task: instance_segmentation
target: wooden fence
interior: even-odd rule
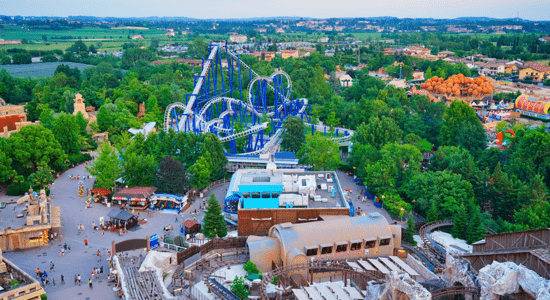
[[[206,254],[211,251],[221,249],[240,248],[245,247],[246,243],[247,237],[232,237],[230,238],[224,238],[222,239],[218,238],[211,240],[203,245],[199,246],[194,245],[185,250],[181,252],[177,253],[177,263],[181,264],[187,259],[201,252],[201,256]]]

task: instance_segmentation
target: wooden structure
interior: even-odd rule
[[[19,287],[5,291],[4,289],[0,295],[0,300],[9,299],[19,299],[24,300],[29,299],[36,300],[41,299],[41,295],[46,293],[34,276],[31,276],[9,260],[2,258],[1,260],[2,264],[4,264],[9,268],[10,272],[23,279],[25,283],[22,283]]]
[[[273,225],[284,223],[303,223],[312,220],[321,220],[322,215],[343,215],[349,216],[349,208],[310,208],[306,209],[298,208],[288,208],[286,209],[240,209],[238,212],[238,235],[241,236],[256,235],[265,236]]]
[[[469,260],[474,270],[478,271],[486,265],[490,264],[494,261],[504,262],[509,261],[521,264],[534,271],[542,277],[550,279],[550,256],[549,252],[550,246],[550,228],[541,229],[491,235],[487,235],[484,240],[473,244],[473,252],[461,256]]]
[[[187,234],[192,234],[200,232],[201,228],[201,227],[200,223],[190,219],[188,219],[184,221],[182,225],[183,231],[182,233]]]
[[[110,218],[114,225],[120,228],[129,229],[134,227],[138,225],[138,217],[129,212],[125,210],[121,209],[118,210],[113,210],[109,212],[108,217],[111,217]]]
[[[148,248],[148,246],[147,239],[128,239],[130,240],[125,240],[118,243],[112,243],[112,247],[113,253],[114,254],[122,252],[134,250]]]
[[[242,248],[246,246],[247,237],[233,237],[229,238],[225,238],[221,239],[219,238],[213,239],[206,243],[200,246],[192,246],[184,251],[177,253],[177,263],[181,264],[187,259],[191,257],[200,252],[202,256],[213,250],[221,249],[238,248]]]

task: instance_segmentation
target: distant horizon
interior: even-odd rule
[[[419,17],[398,17],[389,15],[385,15],[364,17],[324,17],[293,16],[249,17],[242,17],[238,18],[234,17],[229,17],[225,18],[221,17],[217,18],[197,18],[185,16],[168,16],[158,15],[142,16],[138,17],[134,16],[127,17],[115,16],[80,15],[70,15],[66,16],[54,15],[0,15],[0,16],[30,18],[57,18],[61,19],[70,18],[80,18],[84,17],[110,19],[139,19],[156,18],[160,19],[167,18],[176,18],[196,20],[200,21],[219,20],[234,20],[271,19],[275,20],[278,19],[310,19],[315,20],[338,19],[381,19],[385,18],[408,19],[420,19],[443,20],[470,19],[483,18],[494,20],[514,20],[518,17],[511,17],[501,18],[482,16],[462,16],[450,18]],[[532,22],[550,22],[550,20],[533,20],[519,17],[519,21]]]
[[[339,5],[330,0],[276,0],[259,2],[251,0],[241,0],[234,2],[219,0],[206,0],[199,2],[171,0],[55,0],[45,0],[41,1],[31,0],[8,0],[0,2],[0,11],[6,16],[51,17],[87,16],[102,18],[143,18],[159,16],[171,18],[188,18],[204,20],[221,19],[282,18],[280,17],[321,19],[336,18],[368,18],[380,16],[392,16],[399,18],[423,19],[428,18],[436,19],[477,18],[514,19],[519,14],[519,18],[531,21],[549,21],[548,6],[548,0],[462,0],[458,2],[446,2],[439,0],[417,0],[413,2],[405,0],[397,0],[381,3],[375,3],[356,0],[349,0],[343,5]]]

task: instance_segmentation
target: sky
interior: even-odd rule
[[[443,0],[388,0],[384,1],[352,0],[341,1],[329,0],[271,0],[267,1],[249,0],[0,0],[0,15],[43,16],[54,16],[65,17],[71,15],[110,17],[144,17],[153,16],[186,17],[202,19],[219,18],[237,18],[276,17],[280,16],[322,18],[394,16],[401,18],[437,18],[476,17],[515,18],[518,13],[521,18],[531,20],[550,20],[550,0],[457,0],[453,1]]]

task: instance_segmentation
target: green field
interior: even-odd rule
[[[142,29],[107,29],[91,27],[80,28],[68,30],[37,30],[24,27],[14,26],[3,26],[0,30],[0,38],[5,39],[21,39],[25,38],[31,41],[42,41],[42,36],[45,35],[50,40],[54,41],[57,39],[67,40],[71,37],[70,39],[127,39],[128,34],[129,35],[139,34],[144,36],[144,38],[157,35],[163,35],[165,32],[161,30],[151,29],[146,30]]]
[[[368,37],[378,39],[382,38],[381,37],[382,33],[368,32],[364,32],[362,33],[350,33],[355,37],[362,38],[366,38]]]
[[[10,45],[4,45],[0,46],[0,50],[3,49],[7,49],[16,48],[28,50],[42,50],[49,51],[58,49],[64,51],[72,45],[74,41],[69,41],[67,42],[43,42],[32,44]],[[122,50],[121,45],[127,42],[131,42],[132,40],[117,40],[113,41],[99,41],[103,44],[99,51],[109,51],[109,52]],[[85,41],[84,43],[88,46],[92,45],[97,46],[97,41]]]

